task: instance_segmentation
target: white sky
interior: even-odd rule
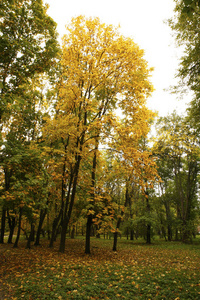
[[[166,115],[176,109],[179,114],[183,113],[186,107],[185,103],[190,101],[191,99],[178,100],[176,96],[167,91],[163,91],[177,82],[175,78],[176,70],[178,66],[178,59],[181,55],[181,51],[175,47],[174,39],[172,36],[172,32],[168,25],[163,22],[173,16],[174,0],[84,0],[43,0],[50,5],[48,13],[58,25],[57,29],[61,38],[66,32],[65,27],[71,20],[71,18],[82,14],[86,16],[99,17],[101,21],[110,24],[121,26],[121,33],[126,36],[133,38],[134,42],[138,44],[140,48],[145,50],[145,59],[148,61],[149,67],[154,67],[154,71],[151,80],[154,86],[155,90],[151,97],[147,103],[148,107],[159,112],[160,117]]]

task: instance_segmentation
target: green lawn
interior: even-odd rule
[[[66,253],[62,254],[58,253],[58,243],[54,249],[49,249],[47,242],[43,241],[42,246],[25,249],[22,241],[19,249],[14,249],[9,245],[0,245],[0,249],[3,261],[1,266],[0,275],[0,289],[1,287],[0,299],[34,299],[78,299],[82,300],[87,299],[153,299],[200,299],[200,244],[184,245],[177,242],[154,241],[152,245],[147,245],[143,242],[132,242],[124,239],[119,240],[117,253],[112,251],[112,240],[92,239],[92,255],[84,255],[84,241],[80,238],[73,240],[67,240]]]

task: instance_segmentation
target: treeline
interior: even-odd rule
[[[146,100],[153,90],[149,78],[151,71],[143,57],[143,51],[132,40],[121,35],[116,27],[101,23],[98,18],[86,18],[82,16],[72,19],[68,27],[61,46],[57,41],[56,24],[47,14],[47,8],[42,1],[1,1],[2,18],[0,23],[1,33],[1,102],[0,110],[1,114],[0,193],[0,206],[1,220],[0,243],[4,243],[6,234],[8,233],[8,243],[14,242],[14,247],[18,246],[20,236],[22,232],[26,235],[28,249],[34,239],[34,245],[39,245],[41,234],[47,234],[51,248],[59,234],[60,240],[60,251],[64,253],[67,233],[74,237],[75,232],[86,236],[85,252],[90,253],[90,235],[109,237],[114,236],[113,250],[117,250],[117,238],[121,233],[132,239],[141,236],[150,244],[153,233],[170,240],[177,238],[188,242],[197,232],[199,212],[198,198],[199,152],[198,131],[190,121],[191,116],[184,119],[174,114],[158,121],[158,134],[153,145],[148,143],[148,136],[155,114],[146,108]]]

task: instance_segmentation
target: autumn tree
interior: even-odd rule
[[[124,37],[119,33],[118,29],[100,22],[98,18],[91,18],[87,19],[82,16],[72,19],[71,23],[67,26],[67,34],[63,37],[62,57],[61,61],[63,72],[57,102],[55,108],[56,112],[54,118],[49,120],[45,131],[50,140],[59,142],[61,147],[63,167],[65,171],[63,175],[65,180],[65,196],[64,205],[61,205],[62,226],[60,251],[64,251],[65,247],[65,238],[75,199],[81,161],[87,154],[91,150],[90,143],[94,145],[94,153],[96,146],[92,141],[100,137],[106,139],[106,135],[110,133],[105,131],[107,125],[117,126],[115,114],[118,107],[125,116],[128,128],[130,128],[136,119],[144,120],[143,123],[146,127],[145,119],[149,117],[149,111],[142,115],[142,109],[145,105],[146,97],[149,96],[152,90],[152,86],[149,81],[150,70],[146,62],[143,57],[144,52],[134,43],[132,39]],[[94,179],[94,175],[91,174],[91,186],[93,186]],[[139,123],[137,128],[138,132],[135,135],[140,131]]]
[[[146,107],[144,106],[138,108],[138,115],[133,116],[132,123],[128,120],[132,125],[127,129],[128,122],[124,119],[122,123],[117,129],[117,137],[113,145],[115,150],[117,150],[116,155],[117,157],[119,155],[120,166],[119,167],[120,173],[124,172],[124,196],[121,204],[122,210],[118,215],[118,219],[116,225],[116,229],[114,233],[114,241],[113,250],[116,251],[118,231],[119,231],[120,225],[123,219],[126,208],[130,207],[131,202],[135,197],[132,193],[136,190],[132,187],[137,187],[139,194],[145,199],[146,207],[146,211],[144,212],[148,217],[150,214],[150,203],[149,190],[153,188],[155,182],[159,180],[159,177],[157,173],[155,161],[150,150],[144,143],[145,138],[148,134],[151,115]],[[148,243],[150,243],[150,230],[151,224],[149,220],[146,224],[146,238]],[[146,118],[140,118],[140,112],[143,117],[146,113]]]

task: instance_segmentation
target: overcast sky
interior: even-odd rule
[[[189,101],[192,99],[178,100],[176,95],[172,95],[169,91],[164,91],[177,82],[175,78],[176,70],[178,66],[178,59],[181,55],[180,49],[176,48],[174,39],[170,27],[163,22],[173,16],[174,0],[100,0],[102,1],[94,0],[43,0],[50,5],[48,13],[55,21],[58,25],[57,29],[61,38],[66,32],[65,25],[69,23],[71,18],[82,14],[89,17],[99,17],[102,22],[106,22],[107,24],[120,25],[122,34],[129,37],[133,38],[134,42],[138,44],[140,48],[145,50],[145,59],[148,61],[149,67],[154,67],[153,75],[151,79],[155,89],[154,93],[147,103],[148,107],[159,112],[160,117],[166,115],[176,109],[178,113],[183,113],[186,107],[185,102]]]

